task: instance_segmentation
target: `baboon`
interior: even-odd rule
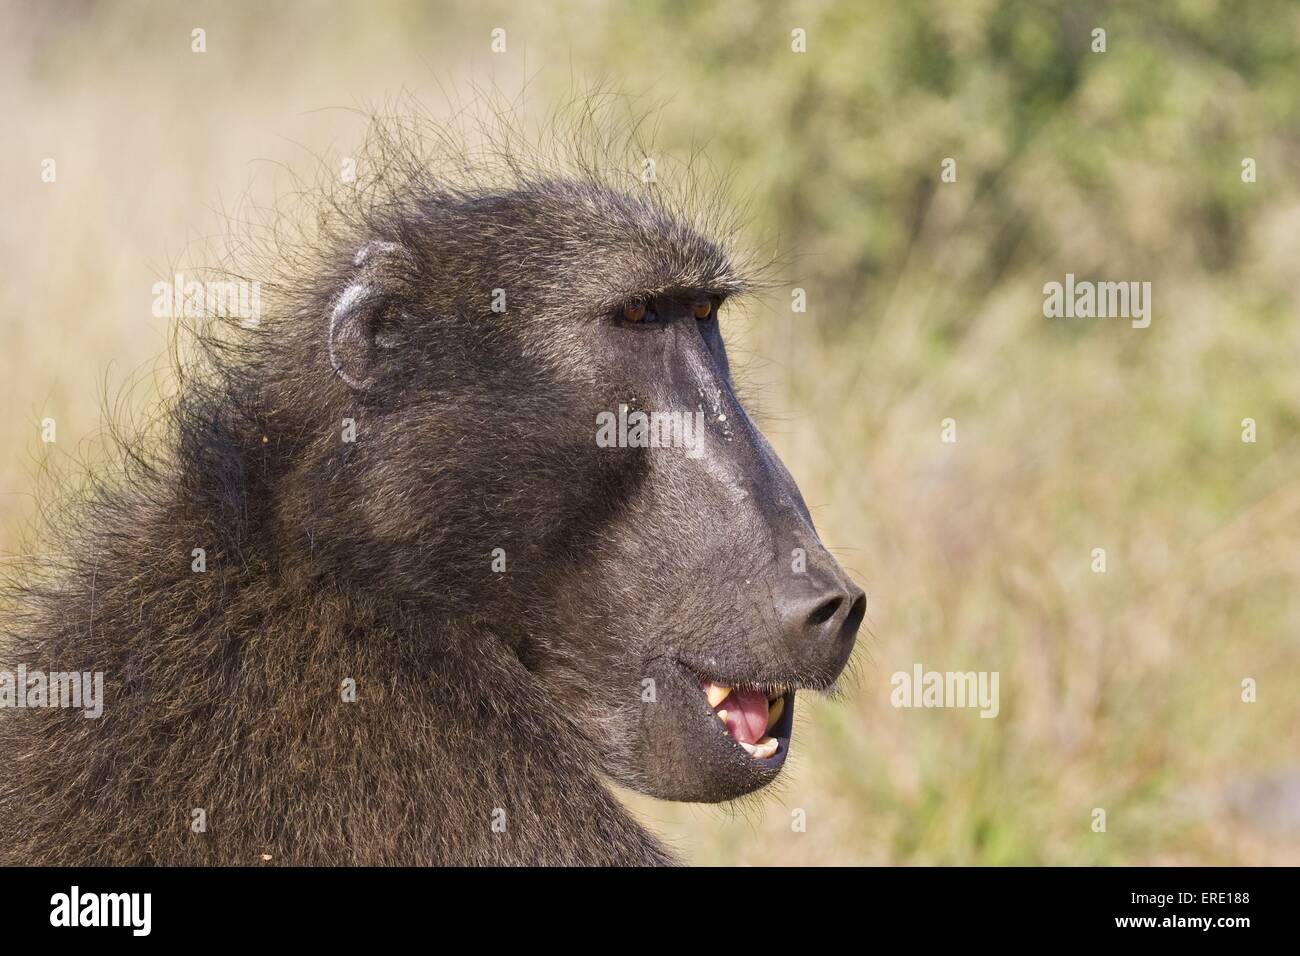
[[[10,585],[1,669],[104,674],[103,716],[62,708],[0,709],[0,862],[12,864],[661,864],[675,861],[607,789],[608,780],[663,799],[720,803],[771,783],[788,755],[797,689],[828,690],[849,659],[866,600],[821,542],[794,481],[737,399],[718,321],[719,309],[751,287],[728,236],[709,236],[710,218],[660,187],[583,162],[556,170],[514,160],[494,166],[491,181],[448,178],[392,130],[370,157],[373,179],[318,199],[318,230],[303,251],[282,254],[263,295],[272,305],[258,323],[207,322],[197,327],[158,441],[127,446],[121,474],[60,523],[63,572]],[[679,443],[647,441],[639,412],[680,412]],[[614,423],[615,441],[598,441],[599,423]]]

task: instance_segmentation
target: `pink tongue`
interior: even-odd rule
[[[769,710],[767,697],[762,691],[747,689],[733,689],[731,693],[715,708],[715,712],[723,710],[727,711],[726,723],[729,732],[735,739],[747,743],[755,743],[763,737],[766,731]]]

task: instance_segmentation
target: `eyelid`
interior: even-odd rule
[[[613,309],[613,316],[616,320],[633,324],[653,324],[659,321],[661,301],[657,297],[645,296],[625,300]],[[700,322],[716,320],[726,297],[712,292],[693,297],[685,302],[688,311]],[[694,315],[695,307],[706,303],[710,306],[708,312],[705,316]],[[682,305],[682,300],[674,297],[669,303],[674,311]],[[634,316],[633,311],[639,308],[639,313]]]

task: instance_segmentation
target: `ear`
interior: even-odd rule
[[[395,343],[382,327],[394,293],[401,284],[401,260],[406,258],[405,250],[394,243],[369,242],[358,251],[353,261],[358,270],[356,277],[337,297],[330,314],[328,330],[328,352],[334,372],[352,389],[362,391],[373,385],[377,377],[380,350],[393,347]]]
[[[377,345],[375,341],[377,313],[374,292],[369,283],[363,280],[358,280],[349,285],[337,299],[330,317],[328,344],[330,361],[335,373],[353,390],[364,390],[373,384]]]

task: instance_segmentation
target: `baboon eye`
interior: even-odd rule
[[[645,318],[646,312],[646,302],[639,300],[625,304],[623,308],[623,317],[629,321],[638,322]]]
[[[693,303],[693,312],[697,320],[704,320],[710,318],[713,313],[714,305],[710,299],[705,298],[697,300]]]

